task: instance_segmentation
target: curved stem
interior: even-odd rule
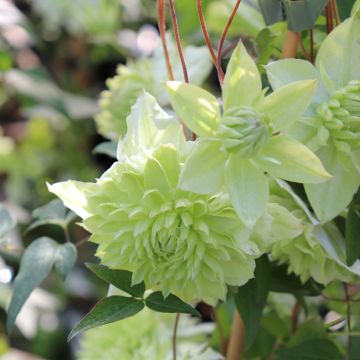
[[[169,0],[169,2],[174,31],[177,47],[182,67],[184,77],[184,81],[189,84],[189,81],[187,69],[185,60],[182,48],[178,25],[177,22],[176,12],[174,2],[173,0]]]
[[[219,43],[217,54],[217,68],[220,85],[222,85],[224,80],[224,74],[222,70],[221,62],[222,58],[222,51],[226,36],[229,28],[234,18],[239,6],[241,2],[241,0],[237,0],[237,1],[229,18],[226,24]]]
[[[159,29],[162,45],[164,55],[168,74],[168,76],[170,80],[174,80],[174,76],[172,68],[166,40],[166,26],[165,11],[165,7],[164,0],[158,0],[157,4],[158,10],[158,23]]]
[[[177,356],[176,349],[177,336],[178,322],[179,324],[180,313],[177,313],[176,315],[174,327],[173,334],[172,342],[173,354],[173,360],[176,360]]]

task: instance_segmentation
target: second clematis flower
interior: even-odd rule
[[[331,177],[315,154],[304,145],[282,132],[299,119],[310,103],[316,88],[316,80],[305,80],[289,84],[265,97],[266,89],[262,89],[261,77],[254,62],[247,52],[244,46],[240,43],[232,55],[226,73],[222,90],[223,108],[211,93],[193,85],[172,81],[166,83],[171,103],[176,113],[189,128],[199,136],[193,150],[185,164],[180,177],[179,188],[201,194],[211,194],[225,188],[238,215],[250,229],[264,213],[269,194],[269,181],[266,173],[285,180],[302,183],[320,183],[327,180]]]

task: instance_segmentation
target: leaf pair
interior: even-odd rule
[[[165,299],[160,291],[154,292],[144,298],[145,286],[144,282],[132,285],[132,273],[125,270],[113,270],[101,265],[87,263],[86,266],[100,278],[119,289],[127,293],[132,296],[112,296],[101,299],[94,307],[71,331],[68,338],[69,341],[77,335],[92,328],[118,321],[132,316],[141,311],[146,306],[154,311],[168,313],[185,313],[193,315],[199,315],[198,311],[174,295],[170,294]]]

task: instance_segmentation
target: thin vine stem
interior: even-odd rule
[[[291,329],[293,334],[296,332],[298,323],[299,313],[301,309],[301,305],[299,301],[296,301],[296,302],[293,308],[291,316]]]
[[[162,46],[166,64],[169,80],[174,80],[174,76],[173,71],[171,64],[169,53],[166,40],[166,26],[165,11],[165,7],[164,0],[158,0],[157,4],[158,12],[158,24]]]
[[[314,63],[315,59],[314,41],[314,30],[312,29],[309,30],[310,42],[310,52],[311,62]]]
[[[173,332],[172,344],[173,354],[173,360],[176,360],[177,358],[177,331],[180,317],[180,313],[177,313],[176,315]]]
[[[351,332],[351,298],[349,294],[348,287],[346,283],[343,283],[345,297],[347,310],[347,325],[348,333],[350,334]],[[352,348],[352,337],[351,335],[348,335],[348,352],[350,355]]]
[[[299,43],[305,58],[310,62],[312,62],[311,56],[306,49],[303,42],[301,38],[301,34],[299,32],[295,33],[297,34],[298,40]]]
[[[222,53],[223,47],[226,37],[228,30],[235,16],[239,6],[241,2],[241,0],[237,0],[237,1],[229,18],[226,24],[221,37],[220,40],[217,52],[217,69],[219,81],[221,86],[222,86],[224,79],[224,73],[223,73],[221,64],[222,58]]]
[[[173,26],[175,38],[180,59],[183,72],[184,80],[187,83],[189,83],[189,80],[187,68],[184,56],[182,47],[181,42],[177,20],[175,5],[173,0],[169,0],[169,2],[171,14]]]

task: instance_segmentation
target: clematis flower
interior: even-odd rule
[[[305,184],[306,194],[316,214],[322,223],[329,221],[339,214],[347,207],[360,184],[360,45],[359,41],[360,25],[360,13],[359,11],[332,31],[323,42],[317,54],[315,66],[305,60],[293,59],[281,60],[267,65],[267,73],[272,87],[279,91],[295,81],[307,79],[316,79],[319,85],[315,95],[308,109],[300,121],[288,128],[285,132],[294,137],[312,149],[321,160],[327,170],[334,176],[321,185],[313,184]]]
[[[255,265],[254,258],[261,254],[256,243],[249,238],[250,233],[239,219],[226,195],[220,193],[215,195],[198,194],[177,188],[181,166],[187,155],[189,143],[185,143],[179,123],[162,110],[151,95],[145,93],[139,98],[127,120],[128,132],[124,139],[119,143],[118,154],[118,161],[94,183],[70,181],[49,185],[49,190],[62,199],[65,205],[83,218],[83,225],[91,234],[90,240],[98,244],[97,255],[104,265],[114,268],[125,269],[133,272],[132,282],[136,284],[144,280],[148,288],[160,289],[165,296],[172,293],[187,301],[202,300],[210,304],[216,304],[219,299],[225,299],[227,285],[240,286],[252,278]]]
[[[329,223],[324,227],[317,221],[309,210],[299,197],[293,192],[289,185],[284,182],[278,180],[271,182],[271,193],[270,200],[287,209],[298,221],[302,223],[303,231],[295,237],[287,238],[284,236],[278,241],[274,242],[271,249],[271,258],[283,264],[287,264],[289,272],[295,273],[300,277],[301,281],[306,282],[309,278],[313,278],[317,282],[325,285],[335,280],[348,282],[353,280],[360,275],[360,261],[358,260],[350,267],[347,266],[345,260],[345,241],[342,235],[334,224]]]
[[[287,85],[267,96],[262,88],[261,79],[255,63],[248,54],[241,42],[230,59],[223,85],[223,109],[222,113],[217,99],[210,93],[193,85],[173,81],[166,84],[172,106],[177,114],[189,128],[199,136],[194,149],[186,161],[180,177],[180,189],[203,194],[217,193],[223,186],[229,194],[232,204],[242,220],[250,229],[263,214],[268,200],[269,188],[268,179],[264,172],[286,180],[304,183],[321,183],[330,177],[317,157],[307,147],[283,133],[289,126],[297,121],[308,106],[316,88],[316,81],[312,80],[301,81]]]

